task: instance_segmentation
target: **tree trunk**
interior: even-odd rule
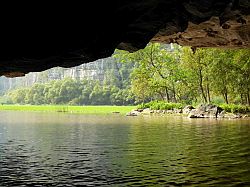
[[[164,96],[162,92],[158,92],[162,100],[164,100]]]
[[[241,104],[244,105],[243,94],[241,92],[240,96],[241,100]]]
[[[210,92],[209,82],[207,81],[209,81],[207,77],[206,80],[207,82],[206,85],[207,94],[208,102],[211,103],[211,99]]]
[[[205,93],[204,94],[203,83],[202,70],[200,67],[199,72],[199,84],[201,92],[202,98],[204,99],[205,103],[207,103],[207,99]]]
[[[167,102],[169,102],[170,98],[169,97],[168,89],[169,88],[165,87],[166,97]]]
[[[172,87],[173,91],[172,89],[173,93],[173,97],[175,104],[177,102],[176,95],[175,87],[174,83],[172,83]]]
[[[248,88],[247,97],[247,102],[250,107],[250,90]]]
[[[223,96],[226,103],[227,104],[229,104],[228,99],[228,95],[226,87],[224,90]]]
[[[225,100],[227,104],[229,104],[228,100],[228,96],[226,92],[225,95]]]

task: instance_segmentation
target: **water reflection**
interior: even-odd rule
[[[176,117],[162,118],[110,116],[88,116],[69,114],[54,114],[30,112],[0,112],[0,186],[103,186],[193,186],[208,185],[221,186],[250,185],[250,123],[246,120],[220,120],[188,119]]]

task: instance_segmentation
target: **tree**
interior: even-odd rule
[[[236,87],[236,91],[240,94],[241,102],[242,104],[246,104],[250,105],[250,50],[246,49],[242,49],[240,50],[234,51],[233,61],[234,71],[234,79],[233,77],[234,83],[234,87]]]
[[[206,54],[206,49],[198,49],[194,52],[190,49],[192,48],[185,47],[183,49],[182,60],[184,64],[184,66],[189,72],[190,70],[189,77],[189,82],[192,86],[194,90],[199,90],[199,94],[203,102],[207,103],[211,101],[210,97],[209,78],[207,71],[208,73],[208,58],[206,58],[207,52]]]
[[[191,104],[200,102],[205,103],[213,103],[216,99],[226,103],[250,104],[250,50],[246,49],[242,50],[208,49],[200,48],[194,52],[190,47],[181,47],[177,45],[170,45],[154,44],[150,43],[145,48],[134,53],[129,53],[124,51],[116,50],[113,57],[101,61],[101,64],[93,65],[97,71],[103,72],[97,76],[91,76],[83,80],[79,78],[67,78],[46,82],[50,77],[48,72],[41,75],[31,76],[41,83],[37,83],[25,88],[21,88],[9,91],[7,95],[10,97],[13,103],[26,104],[60,104],[83,105],[128,105],[156,100],[162,100],[168,102],[179,102]],[[63,76],[63,72],[61,68],[59,71],[53,69],[54,77],[59,78]],[[89,80],[95,77],[99,80]],[[26,82],[32,82],[31,80]]]

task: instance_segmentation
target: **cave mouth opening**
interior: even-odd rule
[[[157,100],[163,100],[167,102],[191,104],[194,103],[227,103],[247,105],[250,101],[249,97],[248,84],[249,66],[248,62],[250,49],[195,48],[191,47],[185,47],[175,44],[165,44],[152,42],[148,44],[145,48],[132,53],[122,50],[116,50],[111,57],[101,59],[69,68],[56,67],[40,72],[27,73],[24,77],[8,78],[0,77],[0,91],[2,104],[14,104],[49,105],[53,104],[60,105],[64,104],[69,105],[135,105],[146,102]],[[237,77],[235,80],[229,77]]]
[[[9,7],[1,6],[0,17],[1,28],[0,42],[0,186],[25,185],[42,186],[66,186],[107,186],[111,185],[137,186],[154,185],[171,186],[206,184],[250,185],[248,176],[250,167],[249,156],[250,69],[249,59],[250,53],[249,0],[219,0],[215,1],[201,0],[182,1],[164,0],[111,0],[102,2],[92,1],[85,1],[80,4],[59,2],[55,7],[50,4],[30,5],[26,7],[12,3]],[[215,119],[186,119],[188,112],[192,118],[210,117]],[[113,55],[116,48],[131,52],[118,51]],[[196,113],[197,109],[202,109],[204,113]],[[217,120],[218,115],[222,120]],[[205,104],[197,107],[200,103]]]

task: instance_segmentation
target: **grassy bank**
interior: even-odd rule
[[[250,113],[250,106],[243,105],[229,104],[223,104],[219,105],[221,108],[227,112],[234,113],[240,113],[244,114],[246,113]]]
[[[168,103],[164,101],[152,101],[148,103],[144,103],[136,106],[138,107],[136,108],[141,109],[150,108],[152,110],[173,110],[174,108],[179,109],[183,108],[184,106],[183,104],[179,103]]]
[[[118,112],[121,114],[125,114],[135,108],[135,106],[77,106],[57,105],[0,105],[0,111],[3,110],[23,111],[36,111],[55,112],[64,112],[73,113],[92,114],[111,114],[117,112]]]
[[[186,106],[184,104],[178,103],[168,103],[164,101],[151,101],[151,102],[138,105],[137,106],[138,109],[142,109],[149,108],[152,110],[173,110],[174,108],[177,109],[182,109]],[[232,113],[239,113],[243,114],[250,113],[250,106],[243,105],[229,104],[221,104],[217,106],[219,106],[224,110],[227,112]],[[201,105],[200,104],[196,106],[193,107],[197,108]]]

